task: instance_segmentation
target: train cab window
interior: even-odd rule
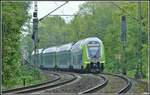
[[[88,50],[89,56],[92,57],[96,58],[99,57],[99,53],[100,55],[99,51],[99,47],[89,47]]]
[[[88,51],[89,57],[94,58],[98,58],[100,55],[100,47],[98,43],[89,43],[88,46]]]

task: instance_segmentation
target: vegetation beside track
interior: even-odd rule
[[[142,69],[145,75],[144,78],[148,80],[148,25],[148,3],[146,2],[141,2],[142,9],[141,13],[143,18],[142,21],[142,43],[137,42],[138,38],[137,34],[139,30],[139,28],[138,21],[133,18],[135,18],[139,19],[138,16],[138,3],[136,2],[120,2],[116,3],[106,2],[86,2],[80,6],[79,10],[71,21],[67,23],[65,21],[62,17],[58,16],[51,16],[47,17],[42,21],[39,24],[39,37],[40,41],[39,44],[39,48],[43,48],[47,47],[56,46],[71,42],[75,42],[81,39],[88,37],[95,36],[100,38],[103,42],[104,43],[106,60],[105,71],[109,72],[120,73],[123,67],[126,67],[128,75],[134,77],[135,74],[139,65],[138,60],[139,62],[139,59],[137,53],[138,43],[142,46],[141,52],[142,56]],[[127,31],[126,52],[126,62],[124,65],[123,59],[124,61],[123,52],[123,51],[121,39],[121,17],[126,14]],[[31,38],[28,37],[30,36],[23,37],[25,42],[28,42],[28,44],[31,44]],[[30,47],[27,51],[31,51]],[[117,4],[120,8],[116,7]]]
[[[25,86],[27,86],[40,83],[43,81],[47,80],[48,78],[44,75],[43,74],[40,70],[36,68],[34,72],[34,68],[32,67],[30,67],[26,65],[23,65],[19,68],[23,71],[20,72],[22,75],[15,77],[11,78],[11,80],[9,80],[7,84],[3,84],[3,89],[10,89],[19,88]]]
[[[40,75],[39,70],[29,66],[24,65],[22,61],[22,54],[20,44],[21,46],[21,40],[23,36],[23,26],[30,18],[30,14],[29,16],[28,11],[30,7],[30,2],[1,2],[2,4],[2,38],[2,60],[2,83],[3,89],[7,89],[12,88],[19,87],[24,85],[23,82],[25,79],[25,84],[28,85],[34,84],[37,83],[42,80],[45,79],[44,77]],[[39,75],[38,78],[35,78],[34,75],[35,72]]]
[[[74,42],[87,37],[96,36],[100,38],[104,42],[106,59],[105,71],[110,72],[118,73],[123,66],[126,65],[127,69],[127,75],[133,77],[137,69],[138,64],[137,55],[136,55],[138,43],[136,42],[137,38],[137,32],[139,29],[138,22],[133,18],[138,16],[137,9],[137,2],[115,2],[121,9],[117,8],[113,3],[107,2],[87,2],[81,5],[79,10],[77,14],[70,23],[66,23],[64,19],[59,16],[45,18],[42,22],[39,23],[39,48],[44,48],[52,46],[59,45],[70,42]],[[2,25],[3,37],[2,42],[3,46],[2,49],[3,53],[2,60],[3,65],[2,70],[3,75],[2,76],[3,87],[10,88],[21,85],[22,83],[22,79],[27,79],[27,84],[36,83],[43,79],[41,75],[38,70],[35,71],[34,68],[27,69],[25,65],[22,64],[22,56],[21,51],[26,49],[30,57],[31,53],[33,50],[33,43],[31,38],[32,34],[32,26],[29,25],[31,16],[28,13],[30,6],[31,2],[2,2]],[[142,53],[142,57],[143,71],[145,75],[143,79],[148,80],[148,21],[148,2],[142,2],[142,12],[141,10],[142,18],[142,48],[140,52]],[[120,21],[122,15],[126,15],[127,19],[127,38],[126,55],[127,63],[128,64],[123,64],[122,44],[120,40],[121,28],[121,19]],[[39,78],[36,79],[34,78],[35,72],[39,75]],[[23,26],[28,26],[25,30]]]

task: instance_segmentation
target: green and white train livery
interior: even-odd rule
[[[79,41],[73,45],[71,50],[72,54],[72,63],[71,61],[73,68],[78,69],[79,69],[92,72],[95,71],[103,71],[104,67],[105,59],[104,51],[104,47],[102,41],[99,39],[95,37],[89,37],[91,38],[87,38]]]
[[[44,49],[39,60],[42,60],[40,64],[40,67],[45,68],[52,68],[62,69],[77,70],[89,72],[102,72],[104,69],[105,59],[104,46],[102,42],[99,38],[95,37],[91,37],[84,39],[77,42],[73,44],[73,43],[66,44],[61,46],[46,48],[48,49]]]

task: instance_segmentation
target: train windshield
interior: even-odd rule
[[[89,57],[94,58],[98,58],[100,54],[100,51],[98,46],[91,46],[93,47],[88,47],[88,51]]]

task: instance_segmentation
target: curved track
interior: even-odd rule
[[[127,78],[122,76],[118,76],[120,77],[126,81],[126,85],[121,89],[117,92],[118,94],[125,93],[129,91],[132,85],[131,81]]]
[[[81,94],[92,93],[98,94],[103,93],[115,93],[119,94],[123,93],[127,93],[130,89],[132,85],[131,81],[126,77],[121,75],[115,74],[106,73],[103,73],[99,74],[94,74],[94,76],[98,78],[101,82],[95,82],[95,85],[91,86],[91,88],[87,88],[82,91],[83,90],[81,90],[75,93]],[[9,94],[24,93],[33,93],[41,91],[50,90],[57,87],[61,91],[59,88],[60,87],[64,86],[66,84],[74,82],[75,83],[73,84],[77,84],[80,82],[75,82],[79,78],[77,74],[73,73],[63,72],[55,72],[54,75],[58,77],[53,80],[38,84],[30,86],[14,89],[9,90],[5,91],[3,91],[4,94],[11,93]],[[81,85],[75,86],[80,87],[77,89],[84,89],[82,88],[86,86],[91,84],[82,83],[82,87]],[[74,88],[71,88],[74,86],[70,84],[70,87],[69,85],[62,89],[62,91],[65,89],[68,89],[68,86],[72,91]],[[67,91],[69,90],[65,90]]]
[[[118,74],[104,73],[101,74],[109,79],[109,80],[108,84],[105,88],[100,90],[100,91],[97,92],[100,93],[117,93],[115,94],[127,93],[130,89],[132,85],[131,80],[130,82],[129,78],[126,77]]]
[[[68,84],[64,85],[63,86],[52,89],[49,90],[49,89],[42,92],[40,93],[51,93],[49,94],[58,93],[67,93],[65,94],[69,93],[73,93],[78,94],[78,93],[91,88],[98,84],[102,84],[103,82],[103,78],[100,77],[96,75],[90,74],[82,74],[76,73],[78,76],[79,77],[78,80],[75,81]]]
[[[116,93],[120,94],[123,93],[127,93],[131,87],[132,85],[131,81],[129,80],[130,79],[126,77],[121,75],[108,73],[103,73],[103,74],[115,76],[121,78],[119,79],[123,79],[125,81],[125,85],[121,88],[120,87],[120,91],[119,89]]]
[[[84,91],[77,93],[79,94],[92,93],[102,88],[107,85],[108,81],[109,80],[105,77],[100,75],[97,75],[104,80],[103,81],[101,84],[97,85],[94,87]]]
[[[50,81],[49,81],[42,83],[30,86],[20,88],[14,89],[3,91],[3,94],[9,94],[24,93],[30,93],[43,90],[52,88],[58,86],[63,85],[67,83],[71,82],[77,79],[76,75],[74,74],[65,73],[63,74],[61,73],[59,74],[59,73],[55,75],[57,75],[60,77],[57,77],[57,79]]]
[[[104,80],[102,84],[97,85],[94,87],[79,93],[78,94],[93,93],[101,93],[101,92],[103,89],[104,87],[104,89],[108,86],[106,85],[110,83],[110,81],[113,81],[105,76],[106,75],[108,75],[112,77],[118,77],[118,79],[122,80],[122,83],[124,80],[125,84],[126,85],[122,85],[122,87],[118,87],[118,91],[116,92],[112,92],[110,93],[115,93],[119,94],[128,92],[132,85],[131,81],[126,77],[120,75],[107,73],[101,73],[103,74],[98,75],[104,79],[102,80]],[[112,86],[117,84],[114,83],[113,85],[113,82],[111,86],[114,87]],[[105,92],[103,93],[107,93],[109,92]],[[118,81],[119,83],[119,80],[115,80]]]
[[[32,88],[36,87],[50,83],[55,82],[61,79],[61,76],[59,74],[55,73],[50,73],[56,76],[58,77],[52,80],[41,83],[36,84],[29,86],[22,87],[13,89],[7,90],[2,91],[2,93],[5,93],[3,94],[8,93],[13,93],[23,90]]]

